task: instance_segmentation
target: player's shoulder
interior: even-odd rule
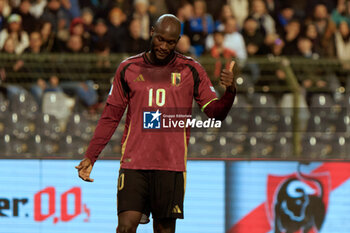
[[[198,61],[191,57],[183,55],[183,54],[176,52],[177,60],[180,64],[181,63],[192,66],[193,67],[199,69],[197,68],[202,68],[201,64]]]
[[[138,54],[127,58],[123,60],[120,64],[121,67],[124,67],[133,63],[143,62],[144,60],[143,55],[144,57],[144,52],[139,54]]]

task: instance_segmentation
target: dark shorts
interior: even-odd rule
[[[143,170],[121,169],[119,172],[118,185],[117,204],[118,214],[122,212],[131,210],[138,211],[148,216],[152,213],[153,218],[161,219],[164,218],[183,218],[183,206],[185,187],[185,172],[150,170]]]

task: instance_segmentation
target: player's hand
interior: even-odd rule
[[[220,77],[220,85],[224,86],[227,89],[233,92],[234,91],[236,87],[235,82],[233,71],[233,68],[235,63],[236,62],[232,61],[228,70],[227,69],[223,69],[221,72]]]
[[[92,163],[90,159],[88,158],[84,158],[80,163],[79,165],[75,167],[78,170],[78,174],[81,179],[88,182],[92,182],[95,180],[90,178],[90,174],[92,170]]]

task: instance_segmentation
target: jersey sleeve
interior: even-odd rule
[[[107,103],[115,106],[120,107],[125,109],[129,101],[129,98],[130,90],[125,77],[125,74],[130,64],[125,64],[121,63],[117,70],[110,90],[109,95],[107,99]]]
[[[213,101],[218,99],[214,88],[204,68],[198,63],[197,63],[193,66],[192,71],[194,78],[194,97],[201,109],[203,111],[207,105]]]

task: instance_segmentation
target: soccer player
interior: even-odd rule
[[[223,121],[232,106],[236,92],[233,71],[224,69],[220,74],[220,83],[227,88],[224,95],[218,100],[214,89],[203,67],[193,59],[175,52],[175,48],[180,36],[181,27],[180,22],[175,16],[167,14],[161,16],[151,30],[151,46],[150,50],[125,60],[119,65],[103,112],[84,158],[77,167],[80,179],[91,182],[90,174],[94,164],[103,148],[109,141],[119,123],[126,108],[128,107],[124,134],[122,140],[122,148],[121,167],[119,172],[117,201],[118,217],[118,224],[117,233],[135,233],[139,223],[147,223],[152,212],[154,232],[159,233],[175,233],[175,223],[177,218],[183,218],[183,206],[187,152],[187,147],[189,136],[189,127],[182,130],[164,131],[157,129],[145,129],[144,120],[145,109],[154,108],[151,121],[159,119],[161,113],[170,109],[191,113],[193,97],[208,117]]]

